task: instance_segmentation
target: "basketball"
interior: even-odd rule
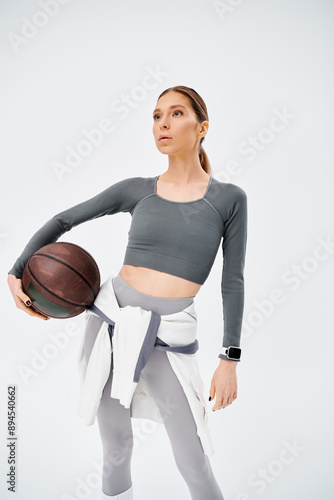
[[[29,259],[22,274],[22,289],[30,297],[33,309],[47,316],[55,318],[68,318],[76,316],[82,313],[94,302],[100,287],[100,273],[94,258],[80,246],[67,242],[55,242],[38,249]]]

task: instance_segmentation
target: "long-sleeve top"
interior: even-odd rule
[[[244,303],[244,272],[247,236],[247,196],[244,190],[236,185],[219,181],[211,176],[204,196],[196,200],[185,202],[171,201],[160,196],[157,192],[156,184],[158,177],[130,177],[115,183],[92,198],[55,215],[34,234],[9,272],[21,279],[24,267],[31,255],[42,246],[57,241],[63,234],[79,224],[102,216],[115,214],[121,212],[129,212],[132,218],[123,264],[149,268],[180,277],[193,282],[203,285],[211,270],[219,248],[222,244],[223,259],[221,285],[224,325],[222,346],[240,346],[240,342]],[[224,354],[218,354],[221,359],[228,359]]]

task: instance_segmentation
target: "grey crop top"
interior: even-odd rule
[[[59,237],[72,228],[84,222],[106,215],[110,215],[120,212],[130,212],[132,219],[123,264],[145,267],[174,275],[202,285],[206,281],[214,262],[222,237],[223,264],[221,286],[223,306],[224,327],[223,346],[240,346],[240,341],[244,302],[244,271],[247,235],[247,195],[238,185],[221,182],[211,176],[206,192],[203,197],[193,201],[181,202],[167,200],[156,193],[156,183],[159,176],[154,177],[131,177],[115,183],[99,194],[56,215],[44,224],[31,238],[9,273],[21,278],[26,263],[32,254],[44,245],[57,241]],[[219,354],[220,358],[227,359],[225,355]]]

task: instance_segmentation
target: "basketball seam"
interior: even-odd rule
[[[99,269],[95,260],[89,252],[82,247],[73,243],[65,242],[58,242],[63,244],[65,244],[64,243],[68,245],[74,246],[78,248],[82,251],[90,258],[98,273],[99,273]]]
[[[80,246],[76,244],[68,242],[56,242],[50,245],[56,245],[60,244],[62,245],[66,245],[78,248],[79,250],[83,252],[90,258],[92,263],[95,267],[98,273],[99,273],[99,269],[95,260],[93,257],[87,250]],[[37,252],[35,253],[39,255]]]
[[[78,304],[70,301],[59,296],[51,291],[42,284],[37,278],[31,270],[29,263],[28,261],[28,268],[31,275],[36,281],[39,285],[49,293],[58,299],[69,304],[79,307],[88,307],[91,305],[89,304]]]
[[[91,285],[90,284],[84,276],[74,268],[67,263],[63,261],[58,258],[45,254],[41,253],[35,254],[37,256],[44,256],[47,258],[49,258],[61,263],[65,266],[66,266],[73,271],[81,278],[84,280],[91,290],[93,294],[93,297],[95,297],[95,292]]]

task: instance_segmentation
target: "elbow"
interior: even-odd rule
[[[241,272],[237,274],[239,275],[233,274],[233,276],[224,275],[221,282],[221,287],[222,291],[224,294],[233,293],[244,293],[244,276],[242,272]]]
[[[71,226],[69,222],[64,219],[61,215],[62,214],[56,214],[51,220],[58,228],[61,233],[64,233],[70,230],[72,226]]]

